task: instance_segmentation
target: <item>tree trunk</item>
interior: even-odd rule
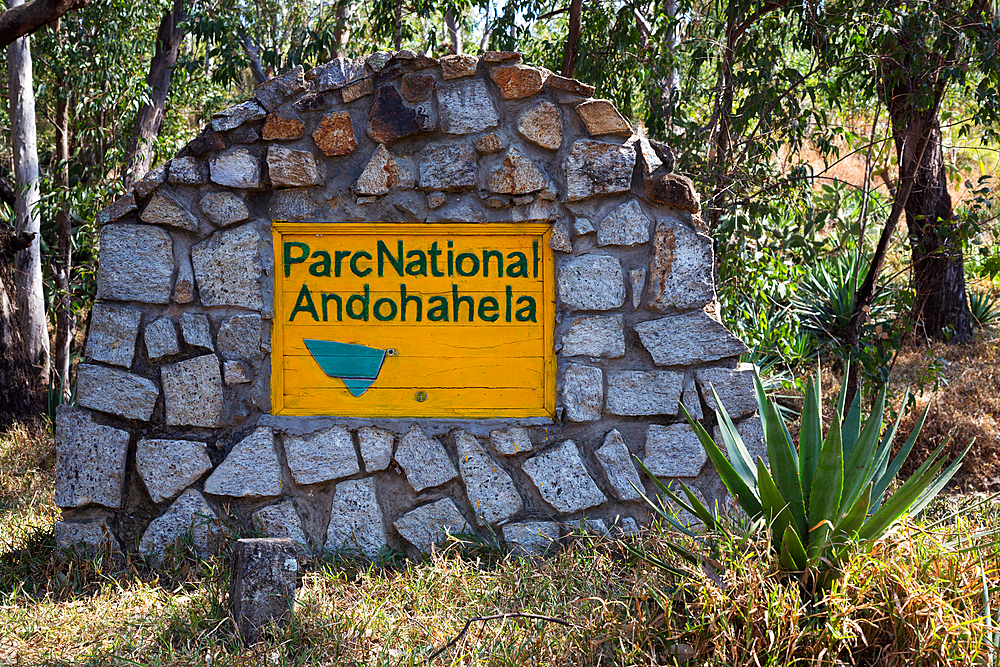
[[[68,209],[69,205],[67,200],[57,214],[57,253],[52,265],[53,279],[56,291],[55,307],[56,325],[54,349],[55,371],[64,400],[68,401],[71,396],[71,346],[75,331],[75,320],[72,310],[71,275],[72,245],[72,224]],[[57,184],[64,193],[68,193],[70,183],[69,166],[70,152],[69,129],[69,99],[71,91],[61,72],[57,78],[57,98],[55,124],[56,143],[54,172]],[[56,29],[58,36],[59,26],[57,22]]]
[[[0,426],[7,427],[14,421],[35,418],[41,413],[41,394],[37,385],[37,380],[21,334],[16,302],[17,288],[15,284],[13,263],[17,254],[30,246],[34,240],[31,234],[17,232],[0,222]]]
[[[15,261],[15,301],[25,349],[32,367],[34,385],[39,394],[48,381],[50,365],[50,349],[45,308],[40,249],[40,221],[37,209],[39,197],[38,162],[30,37],[24,35],[8,46],[8,65],[12,147],[14,162],[16,197],[15,213],[16,231],[34,235],[31,244],[17,254]],[[10,0],[10,6],[20,5],[23,0]]]
[[[345,56],[346,52],[346,48],[350,34],[349,23],[350,5],[348,0],[340,0],[337,5],[334,29],[334,47],[331,59],[341,58]]]
[[[152,165],[154,143],[162,123],[173,69],[176,65],[183,36],[182,22],[186,19],[185,0],[174,0],[172,9],[164,14],[161,20],[146,82],[149,89],[149,101],[140,107],[126,148],[124,182],[126,191],[147,173]]]
[[[0,14],[0,47],[8,46],[17,38],[27,35],[57,19],[68,11],[85,7],[89,0],[35,0],[26,5],[22,0],[18,2],[8,2],[9,10]]]
[[[395,6],[394,23],[394,46],[396,51],[401,50],[402,38],[402,18],[403,0],[396,0]]]
[[[262,68],[259,55],[259,47],[254,44],[249,37],[245,36],[242,39],[242,45],[250,61],[250,67],[256,86],[265,82],[267,78]]]
[[[449,8],[444,14],[444,18],[450,45],[451,53],[457,55],[462,53],[463,48],[461,31],[452,9]]]
[[[561,72],[562,76],[572,78],[574,74],[577,61],[580,37],[582,26],[582,0],[570,0],[568,34],[565,49],[562,71]]]

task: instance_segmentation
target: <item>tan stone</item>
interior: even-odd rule
[[[343,102],[346,104],[360,98],[374,93],[374,84],[372,78],[367,78],[344,87],[342,91]]]
[[[479,58],[473,55],[466,55],[451,55],[445,56],[440,59],[440,63],[442,70],[442,78],[445,80],[450,80],[475,75]]]
[[[414,103],[425,101],[429,98],[435,86],[436,80],[434,75],[414,73],[408,73],[403,76],[401,90],[403,98],[409,102]]]
[[[570,78],[564,77],[550,72],[546,72],[545,85],[548,88],[580,95],[587,97],[592,96],[595,91],[595,87]]]
[[[483,60],[488,63],[498,63],[511,60],[518,61],[520,60],[520,53],[516,52],[508,52],[488,51],[483,56]]]
[[[585,101],[575,108],[591,135],[615,134],[632,135],[632,129],[627,121],[610,101],[598,99]]]
[[[525,111],[519,116],[517,126],[520,133],[528,140],[546,149],[556,150],[561,146],[563,131],[563,124],[557,107],[552,102],[544,101]]]
[[[496,153],[503,149],[503,141],[497,133],[492,132],[476,140],[475,145],[476,149],[480,152],[488,154],[492,153]]]
[[[304,125],[299,119],[288,118],[276,113],[268,114],[268,116],[262,130],[262,138],[265,140],[290,140],[299,138],[303,135]]]
[[[383,195],[388,193],[391,188],[404,189],[410,189],[414,186],[413,178],[409,171],[402,167],[384,145],[379,145],[354,187],[355,192],[360,195]]]
[[[492,192],[507,194],[525,194],[537,191],[545,187],[547,183],[545,178],[531,160],[526,157],[516,148],[512,147],[504,157],[500,165],[490,174],[489,185]]]
[[[541,72],[535,68],[517,64],[493,68],[491,72],[491,77],[498,87],[504,99],[516,99],[530,96],[540,91],[542,86],[542,79]]]
[[[331,157],[349,154],[357,148],[358,144],[355,138],[352,121],[348,112],[336,112],[324,116],[312,137],[317,147],[326,155]]]
[[[267,154],[267,165],[272,184],[276,187],[291,187],[315,185],[321,181],[315,156],[311,151],[292,150],[276,145],[271,145]]]

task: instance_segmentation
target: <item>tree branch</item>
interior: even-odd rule
[[[35,1],[4,11],[0,16],[0,47],[6,47],[20,37],[29,34],[59,18],[68,11],[82,8],[88,4],[89,0],[33,0]]]

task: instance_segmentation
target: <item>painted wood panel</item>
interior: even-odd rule
[[[552,337],[554,312],[554,271],[548,224],[487,225],[469,224],[319,223],[275,223],[273,229],[275,268],[275,317],[272,346],[272,410],[275,414],[368,417],[430,417],[459,418],[554,416],[555,403],[555,363]]]

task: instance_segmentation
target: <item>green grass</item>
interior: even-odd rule
[[[694,657],[688,664],[725,665],[848,664],[897,665],[992,665],[982,588],[1000,588],[1000,557],[988,537],[973,537],[984,527],[999,525],[995,505],[954,513],[942,502],[933,511],[947,521],[910,525],[847,564],[847,580],[818,605],[806,604],[796,581],[781,576],[762,539],[722,542],[716,559],[721,573],[714,578],[701,571],[679,579],[633,554],[621,540],[579,538],[544,559],[524,560],[485,547],[453,544],[421,563],[398,559],[377,566],[317,559],[300,574],[297,611],[292,625],[271,631],[262,645],[244,647],[227,612],[228,562],[224,553],[203,560],[180,544],[157,571],[146,560],[56,552],[51,526],[58,513],[52,502],[51,442],[22,430],[0,440],[3,509],[0,544],[0,665],[424,665],[428,656],[457,636],[469,618],[522,611],[565,621],[568,627],[547,620],[511,618],[472,623],[467,634],[431,662],[435,665],[567,665],[646,666],[676,664],[675,655]],[[681,567],[662,534],[653,531],[634,547]]]

